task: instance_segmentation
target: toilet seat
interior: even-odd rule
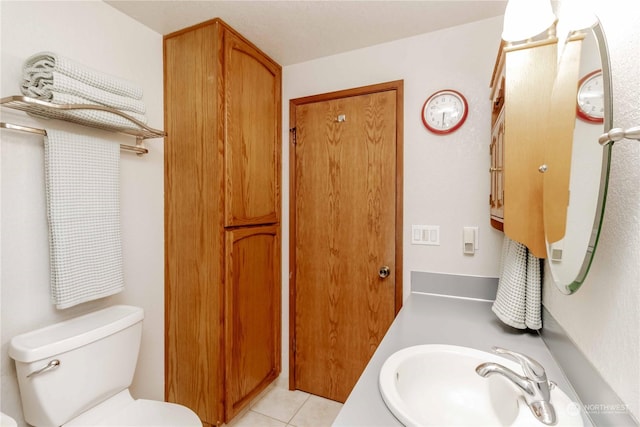
[[[121,427],[128,426],[133,427],[155,426],[179,427],[202,427],[201,421],[193,411],[184,406],[172,403],[142,399],[134,400],[127,389],[76,417],[62,427],[85,427],[90,426],[101,427],[116,426]]]

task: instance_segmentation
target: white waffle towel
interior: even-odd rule
[[[41,116],[34,112],[29,114],[35,117],[53,118],[66,120],[90,126],[99,127],[104,127],[134,130],[139,131],[140,127],[133,122],[117,114],[111,112],[92,109],[74,109],[72,110],[49,110],[45,116]],[[55,93],[51,102],[59,104],[87,104],[86,100],[74,95]],[[146,116],[130,112],[124,113],[144,124],[147,122]]]
[[[45,141],[45,174],[50,243],[51,289],[52,302],[60,309],[71,307],[80,303],[104,297],[120,292],[124,286],[122,263],[119,196],[119,171],[120,153],[119,144],[106,140],[47,129]]]
[[[136,99],[142,99],[143,93],[142,88],[138,85],[129,81],[91,68],[78,63],[70,59],[52,52],[40,52],[28,58],[24,63],[23,70],[26,81],[29,74],[39,74],[41,78],[49,78],[53,81],[52,71],[56,71],[78,81],[97,88],[111,93]]]
[[[505,234],[503,245],[500,270],[500,275],[496,299],[492,306],[493,311],[501,321],[510,326],[520,329],[532,329],[536,330],[542,328],[541,315],[541,260],[531,254],[524,244],[512,241]]]
[[[98,104],[106,106],[127,112],[142,114],[146,113],[146,107],[144,102],[133,98],[112,93],[92,86],[67,76],[57,71],[45,72],[41,72],[33,68],[25,72],[21,88],[22,93],[27,96],[46,101],[55,102],[53,98],[55,93],[60,93],[82,97],[85,103]]]
[[[132,122],[119,115],[106,111],[87,109],[56,111],[55,115],[67,116],[72,117],[96,124],[100,124],[124,128],[139,129]],[[51,102],[57,104],[95,104],[80,97],[62,93],[54,92]],[[147,124],[147,117],[143,115],[131,112],[123,112],[144,124]]]

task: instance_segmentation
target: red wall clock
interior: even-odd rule
[[[465,122],[468,112],[468,105],[464,96],[460,93],[454,90],[446,90],[437,91],[429,97],[424,104],[422,110],[422,120],[426,128],[430,131],[437,134],[448,134],[458,129]]]

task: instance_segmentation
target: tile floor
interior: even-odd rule
[[[249,411],[239,415],[229,423],[227,427],[330,427],[343,405],[340,403],[297,390],[293,391],[288,390],[288,378],[275,380],[275,385],[267,389],[265,393],[250,405]]]

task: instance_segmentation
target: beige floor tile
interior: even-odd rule
[[[309,394],[301,391],[290,391],[282,387],[274,387],[260,400],[256,404],[252,406],[251,410],[287,423],[296,413],[309,397]]]
[[[317,396],[311,395],[289,423],[290,425],[298,427],[318,427],[331,426],[343,405],[340,403],[326,399]]]
[[[289,385],[289,377],[287,376],[280,375],[274,382],[273,384],[277,387],[288,389]]]
[[[230,427],[285,427],[286,423],[279,421],[265,415],[257,413],[253,411],[248,411],[238,419],[234,419],[230,425]]]

